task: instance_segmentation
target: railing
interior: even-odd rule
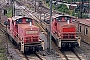
[[[61,34],[61,38],[66,39],[75,39],[76,33],[74,32],[66,32]]]
[[[33,37],[33,42],[38,42],[38,37]]]
[[[26,37],[25,41],[26,43],[31,42],[32,42],[32,41],[31,37]]]
[[[16,38],[24,40],[25,43],[36,42],[38,42],[38,36],[27,36],[29,37],[24,36],[24,38],[22,37],[21,39],[20,36],[15,30],[14,34],[15,32],[15,36]]]
[[[33,42],[38,42],[38,36],[36,37],[30,36],[32,37],[25,37],[24,41],[25,40],[24,42],[28,43]]]

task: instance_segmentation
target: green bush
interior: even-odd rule
[[[12,10],[13,9],[9,8],[8,7],[6,16],[8,17],[12,17]]]
[[[4,53],[5,52],[5,48],[4,47],[0,47],[0,53]]]
[[[2,53],[0,53],[0,57],[4,57],[4,54]]]
[[[59,4],[58,7],[58,11],[68,14],[70,14],[70,12],[68,8],[65,4]]]
[[[5,15],[8,17],[12,17],[11,11]]]
[[[0,57],[0,60],[9,60],[5,57]]]

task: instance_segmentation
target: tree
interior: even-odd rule
[[[49,3],[50,0],[46,0],[46,3]]]
[[[63,4],[59,4],[58,7],[58,11],[65,13],[70,14],[70,12],[67,6]]]

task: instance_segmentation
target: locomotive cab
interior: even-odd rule
[[[66,16],[62,15],[55,15],[57,16],[52,16],[52,20],[53,18],[52,23],[52,27],[53,31],[51,32],[56,33],[57,31],[57,23],[60,22],[68,22],[69,20],[69,23],[72,23],[72,20],[73,18],[69,16],[64,15]]]

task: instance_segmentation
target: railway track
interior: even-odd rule
[[[73,59],[80,60],[86,60],[83,58],[84,57],[80,55],[80,57],[78,53],[75,53],[75,51],[66,51],[68,52],[58,50],[60,56],[63,60],[68,60],[72,59],[73,60]],[[40,21],[40,19],[35,16],[34,17],[31,13],[32,12],[27,10],[27,15],[31,16],[36,20]],[[40,28],[41,26],[41,28],[47,35],[47,33],[42,26],[39,25],[41,24],[37,23]],[[28,13],[29,11],[30,13],[30,14]],[[58,49],[58,48],[57,47],[57,49]],[[61,53],[62,53],[62,54],[61,55]],[[61,57],[61,56],[62,56],[63,57]]]
[[[81,41],[81,46],[76,48],[76,50],[79,50],[82,54],[84,58],[85,56],[86,60],[89,60],[90,58],[90,44],[87,43],[83,41]]]
[[[85,58],[81,55],[77,53],[73,50],[69,51],[61,51],[66,59],[67,60],[85,60]]]
[[[80,52],[79,54],[80,51],[79,50],[75,48],[76,49],[69,49],[71,50],[66,49],[65,51],[65,49],[63,50],[58,48],[54,43],[53,41],[52,43],[53,47],[55,51],[57,51],[59,56],[60,56],[62,60],[86,60],[86,59]],[[79,52],[78,53],[78,51],[79,51]]]
[[[42,57],[44,56],[42,56],[36,52],[31,54],[27,54],[24,56],[28,59],[26,60],[46,60],[46,59]]]

